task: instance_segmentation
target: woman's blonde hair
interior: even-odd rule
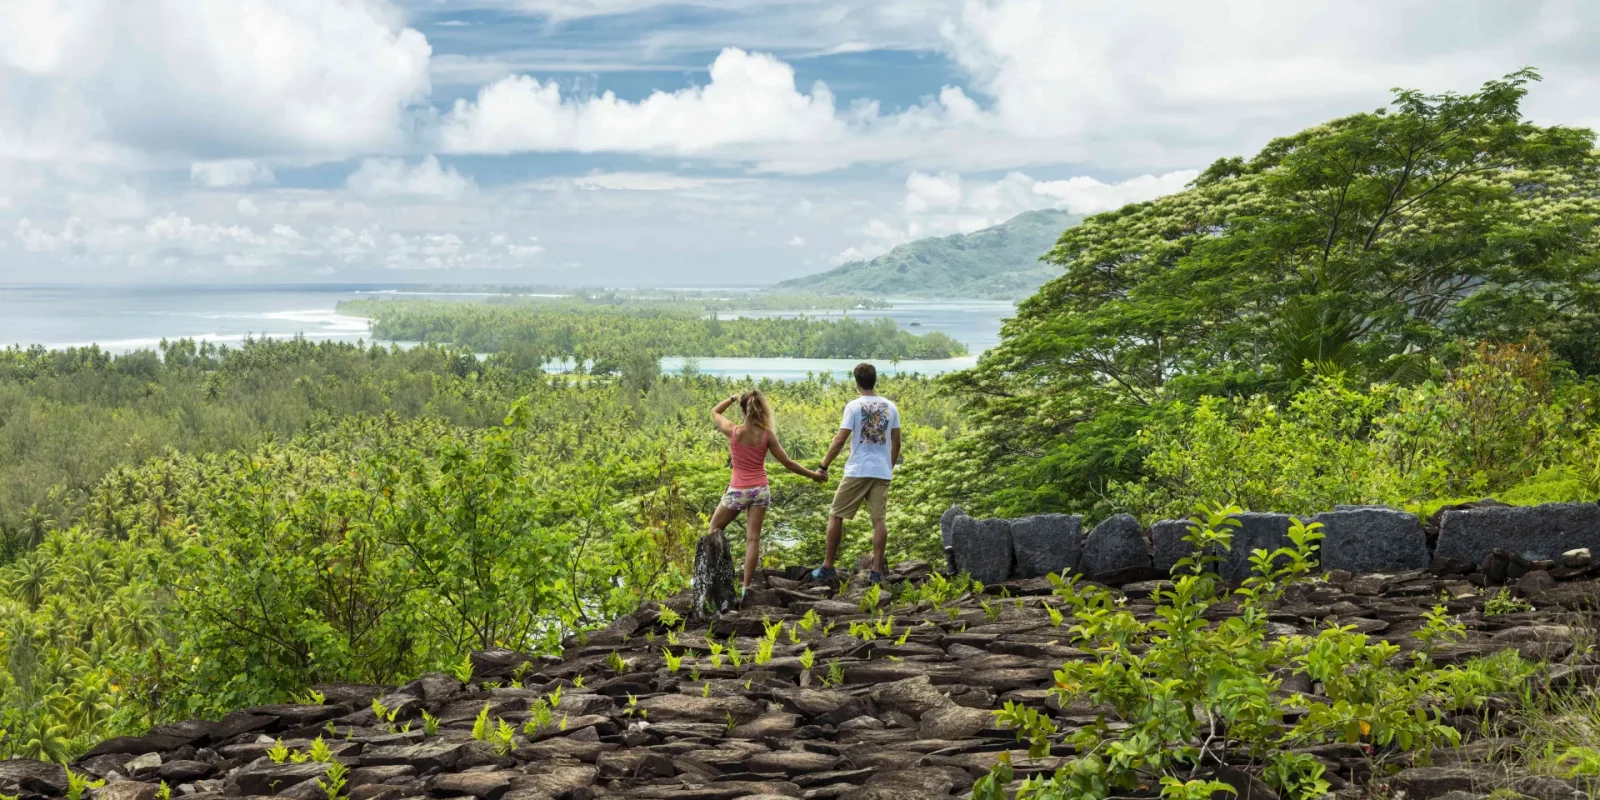
[[[752,390],[741,395],[739,401],[744,420],[744,424],[768,431],[773,430],[773,413],[767,398],[758,390]]]

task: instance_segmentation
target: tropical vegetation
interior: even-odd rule
[[[507,353],[529,367],[556,362],[574,362],[577,368],[609,373],[627,367],[630,358],[656,360],[662,356],[723,357],[868,358],[895,361],[906,359],[944,359],[966,354],[966,347],[940,331],[919,335],[903,330],[888,318],[781,316],[723,316],[699,302],[609,302],[603,298],[562,298],[473,303],[433,300],[359,300],[340,303],[340,312],[370,318],[373,335],[380,340],[446,343],[486,353]]]

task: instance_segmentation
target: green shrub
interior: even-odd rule
[[[1073,611],[1069,635],[1093,658],[1069,662],[1056,672],[1052,695],[1064,707],[1076,701],[1112,706],[1120,723],[1104,718],[1063,737],[1052,719],[1031,708],[1009,702],[995,715],[1040,757],[1059,739],[1079,752],[1052,775],[1024,781],[1030,797],[1094,800],[1137,786],[1161,784],[1164,798],[1202,796],[1215,785],[1190,783],[1224,753],[1248,756],[1266,782],[1287,799],[1308,800],[1328,791],[1321,763],[1294,750],[1325,742],[1349,742],[1419,751],[1459,742],[1459,733],[1443,721],[1445,712],[1478,706],[1487,695],[1527,676],[1504,656],[1462,667],[1437,667],[1428,655],[1434,647],[1459,639],[1463,630],[1438,607],[1421,633],[1424,643],[1408,666],[1394,666],[1400,648],[1345,628],[1329,627],[1314,635],[1268,636],[1267,612],[1289,584],[1304,579],[1313,569],[1320,525],[1296,522],[1290,530],[1291,547],[1252,552],[1253,575],[1233,594],[1239,613],[1211,626],[1205,613],[1227,597],[1206,567],[1231,545],[1230,516],[1239,509],[1223,506],[1191,519],[1188,541],[1202,555],[1183,560],[1171,588],[1156,592],[1156,619],[1143,623],[1109,589],[1064,581],[1059,592]],[[1282,667],[1322,685],[1321,697],[1274,698]],[[1002,762],[974,789],[977,797],[993,797],[1015,774]],[[1299,709],[1298,718],[1288,725],[1290,709]]]

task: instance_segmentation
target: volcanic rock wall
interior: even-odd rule
[[[1559,581],[1589,567],[1588,552],[1600,551],[1600,504],[1562,503],[1519,508],[1486,501],[1443,509],[1424,525],[1415,515],[1383,506],[1341,506],[1305,519],[1323,525],[1318,557],[1322,570],[1358,574],[1430,569],[1442,574],[1482,573],[1495,583],[1543,570]],[[973,519],[952,506],[941,519],[941,534],[949,568],[987,584],[1070,571],[1112,585],[1167,576],[1178,560],[1190,555],[1188,520],[1164,520],[1144,530],[1132,516],[1122,513],[1101,522],[1085,534],[1081,517],[1050,514],[1014,519]],[[1273,550],[1290,544],[1291,515],[1247,512],[1236,516],[1240,524],[1232,532],[1233,545],[1218,568],[1222,578],[1238,582],[1250,574],[1250,554],[1257,549]]]

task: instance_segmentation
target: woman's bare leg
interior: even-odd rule
[[[719,503],[710,521],[710,532],[718,532],[722,530],[737,517],[738,512],[731,510],[725,505]]]
[[[747,535],[744,564],[743,586],[748,588],[753,580],[754,573],[758,565],[760,538],[767,508],[763,506],[752,506],[747,512]]]

